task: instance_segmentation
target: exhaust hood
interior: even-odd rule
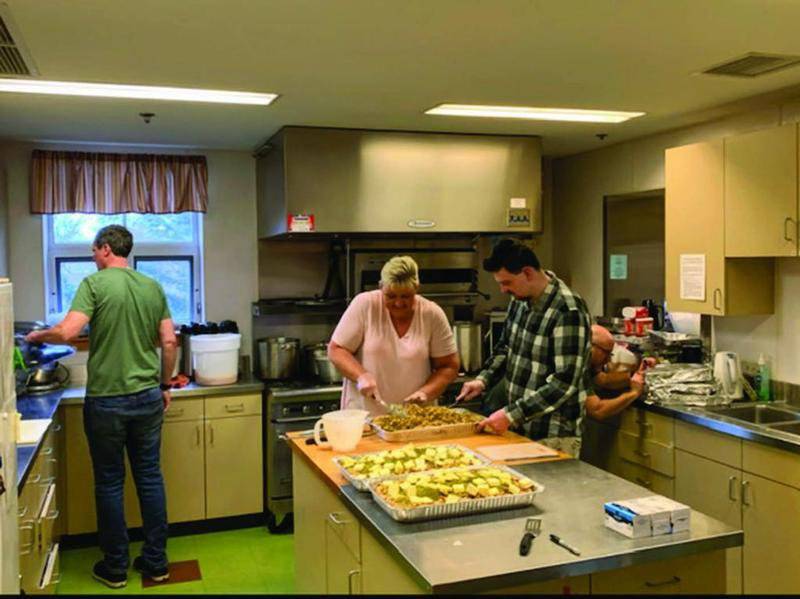
[[[335,234],[528,233],[541,231],[541,140],[537,137],[428,133],[303,127],[283,127],[257,155],[258,229],[260,238],[298,234]]]

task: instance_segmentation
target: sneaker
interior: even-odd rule
[[[169,579],[169,572],[167,566],[159,569],[152,569],[146,566],[142,556],[137,556],[133,562],[133,568],[144,576],[146,576],[155,582],[163,582]]]
[[[127,573],[116,574],[109,571],[104,561],[101,560],[94,565],[92,572],[93,578],[111,588],[121,588],[127,585]]]

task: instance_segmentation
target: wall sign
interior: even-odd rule
[[[609,280],[627,280],[628,276],[628,256],[625,254],[609,254]]]

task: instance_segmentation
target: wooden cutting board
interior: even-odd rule
[[[525,459],[532,459],[554,457],[559,456],[559,452],[536,442],[522,442],[524,443],[489,445],[478,447],[475,450],[493,461],[509,461]]]

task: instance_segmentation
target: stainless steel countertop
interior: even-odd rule
[[[428,522],[403,524],[393,521],[372,499],[370,494],[358,492],[350,484],[342,487],[343,498],[352,511],[423,588],[433,592],[453,592],[472,593],[567,576],[581,575],[659,560],[739,546],[743,544],[743,532],[692,509],[690,532],[639,539],[630,539],[605,527],[603,502],[652,495],[650,491],[578,460],[565,461],[523,465],[513,467],[545,486],[534,507]],[[526,518],[532,516],[542,518],[542,532],[534,541],[529,556],[521,557],[518,552]],[[549,540],[549,533],[558,534],[563,540],[581,551],[581,556],[575,556]]]
[[[242,393],[261,393],[264,388],[264,383],[256,378],[249,377],[245,378],[243,377],[236,383],[227,385],[211,386],[201,386],[194,383],[190,383],[184,388],[172,390],[172,396],[173,400],[185,398],[214,396],[217,395],[226,395]],[[82,404],[85,396],[85,387],[70,387],[65,389],[62,395],[61,404],[66,405]]]
[[[674,405],[665,405],[639,400],[634,405],[643,409],[675,418],[725,434],[800,454],[800,436],[790,433],[771,429],[764,425],[754,424],[709,412],[705,408]],[[766,402],[762,405],[788,408],[796,411],[800,411],[797,406],[790,405],[783,402]],[[748,405],[750,402],[742,402],[741,405]],[[739,401],[731,405],[739,405]]]

